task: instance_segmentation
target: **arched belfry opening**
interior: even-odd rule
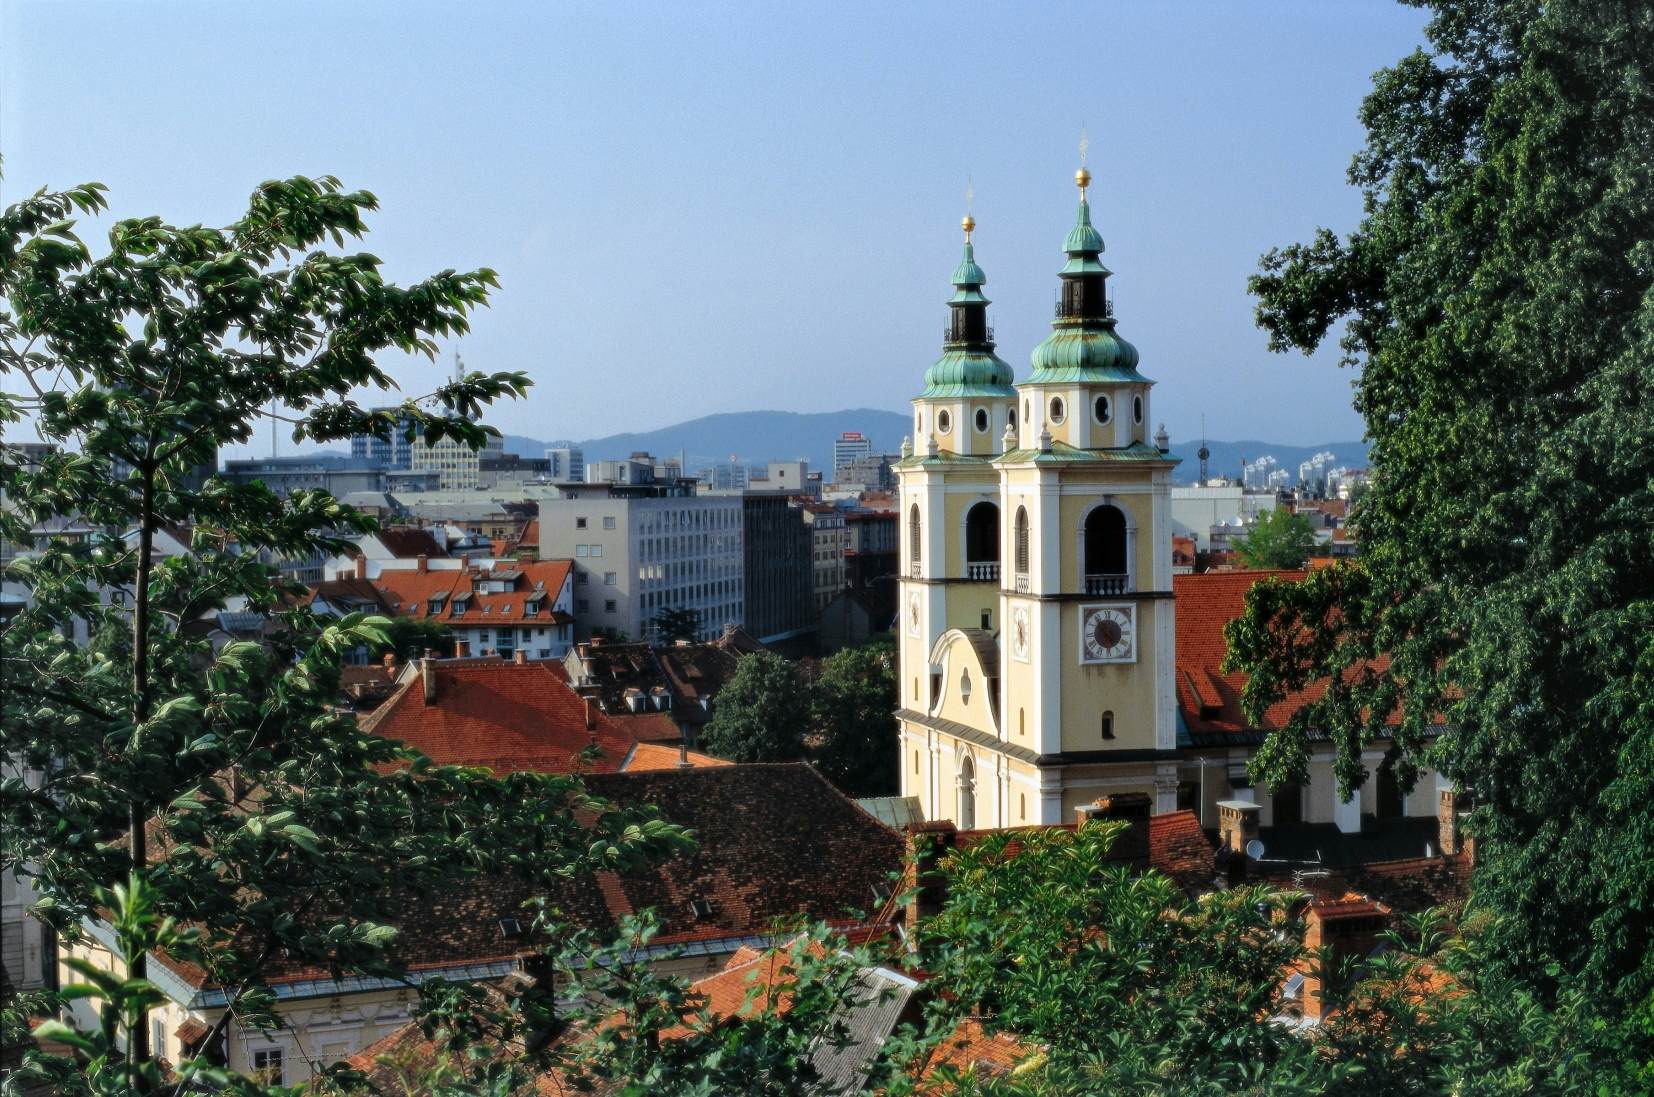
[[[957,802],[956,825],[959,830],[970,830],[975,828],[975,791],[974,762],[970,755],[966,753],[961,760],[957,780]]]
[[[998,581],[1001,557],[1000,544],[999,510],[994,502],[982,501],[973,505],[966,514],[965,529],[965,546],[966,574],[969,579]]]
[[[1127,588],[1128,562],[1128,538],[1126,516],[1117,506],[1106,504],[1093,508],[1086,516],[1084,530],[1084,574],[1086,594],[1095,596],[1123,593]]]
[[[921,543],[922,525],[920,507],[916,503],[911,505],[909,516],[909,559],[911,567],[911,577],[919,577],[921,555]]]
[[[1014,563],[1016,571],[1019,575],[1026,576],[1029,570],[1030,554],[1029,520],[1026,508],[1019,506],[1016,512],[1014,530]]]

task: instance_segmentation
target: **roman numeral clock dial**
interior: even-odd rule
[[[1084,606],[1081,616],[1081,661],[1085,663],[1130,663],[1135,661],[1136,650],[1135,619],[1135,605]]]

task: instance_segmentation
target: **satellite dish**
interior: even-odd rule
[[[1247,842],[1245,846],[1245,852],[1247,857],[1252,860],[1257,861],[1262,860],[1264,852],[1264,845],[1259,839],[1252,839]]]

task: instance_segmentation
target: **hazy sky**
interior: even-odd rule
[[[1372,75],[1420,41],[1421,13],[1379,0],[1219,3],[705,5],[701,4],[77,2],[0,0],[0,126],[5,202],[35,188],[95,180],[109,184],[113,216],[157,213],[178,223],[227,223],[263,178],[328,172],[381,198],[366,245],[401,282],[447,267],[493,266],[504,284],[461,348],[469,367],[527,370],[538,382],[529,400],[500,408],[490,420],[513,434],[584,438],[727,410],[904,407],[939,348],[968,175],[1000,352],[1021,377],[1050,320],[1082,123],[1090,133],[1094,216],[1105,238],[1121,332],[1141,349],[1143,372],[1158,381],[1153,414],[1176,436],[1249,437],[1296,444],[1360,436],[1346,372],[1325,352],[1315,361],[1269,354],[1243,286],[1262,251],[1356,219],[1360,201],[1343,176],[1362,134],[1355,114]],[[407,392],[426,392],[451,365],[389,362]]]

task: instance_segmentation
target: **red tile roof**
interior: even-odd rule
[[[700,768],[733,765],[728,761],[695,751],[680,752],[679,747],[653,742],[640,742],[635,747],[624,771],[630,773],[677,769],[681,760],[686,757],[691,767]],[[621,721],[624,726],[639,718]]]
[[[376,536],[394,558],[411,559],[423,554],[431,558],[448,557],[445,544],[436,538],[429,529],[412,527],[392,527],[381,529]]]
[[[556,773],[617,771],[625,763],[635,741],[593,706],[593,727],[588,731],[585,701],[569,688],[559,666],[536,660],[521,664],[495,659],[431,660],[427,665],[436,678],[436,702],[426,703],[422,670],[416,669],[391,701],[387,702],[362,724],[365,730],[409,744],[440,764],[483,766],[499,772],[522,771]],[[597,756],[589,760],[583,754],[596,746]]]
[[[968,1017],[961,1021],[955,1031],[940,1042],[930,1054],[920,1069],[920,1085],[916,1092],[924,1097],[934,1097],[957,1092],[951,1083],[946,1084],[936,1077],[938,1069],[945,1066],[978,1082],[1005,1077],[1021,1062],[1039,1049],[1006,1032],[989,1032],[978,1018]]]
[[[1298,707],[1321,697],[1326,687],[1321,683],[1297,692],[1269,708],[1262,725],[1254,728],[1241,712],[1240,697],[1249,676],[1242,672],[1223,673],[1220,668],[1226,652],[1223,626],[1242,615],[1247,591],[1257,582],[1271,578],[1302,581],[1305,571],[1262,570],[1214,572],[1174,576],[1176,641],[1175,680],[1178,703],[1190,734],[1215,733],[1249,737],[1282,727]]]
[[[407,568],[385,569],[372,582],[399,615],[415,618],[430,618],[454,626],[501,624],[510,625],[544,625],[568,623],[569,616],[553,612],[553,605],[574,567],[571,560],[511,562],[484,570],[472,568],[421,571]],[[488,593],[479,588],[490,580],[511,584],[507,591]],[[531,596],[538,593],[538,609],[532,616],[526,612]],[[456,614],[453,610],[456,603],[463,603],[463,612]],[[439,599],[432,613],[433,599]]]

